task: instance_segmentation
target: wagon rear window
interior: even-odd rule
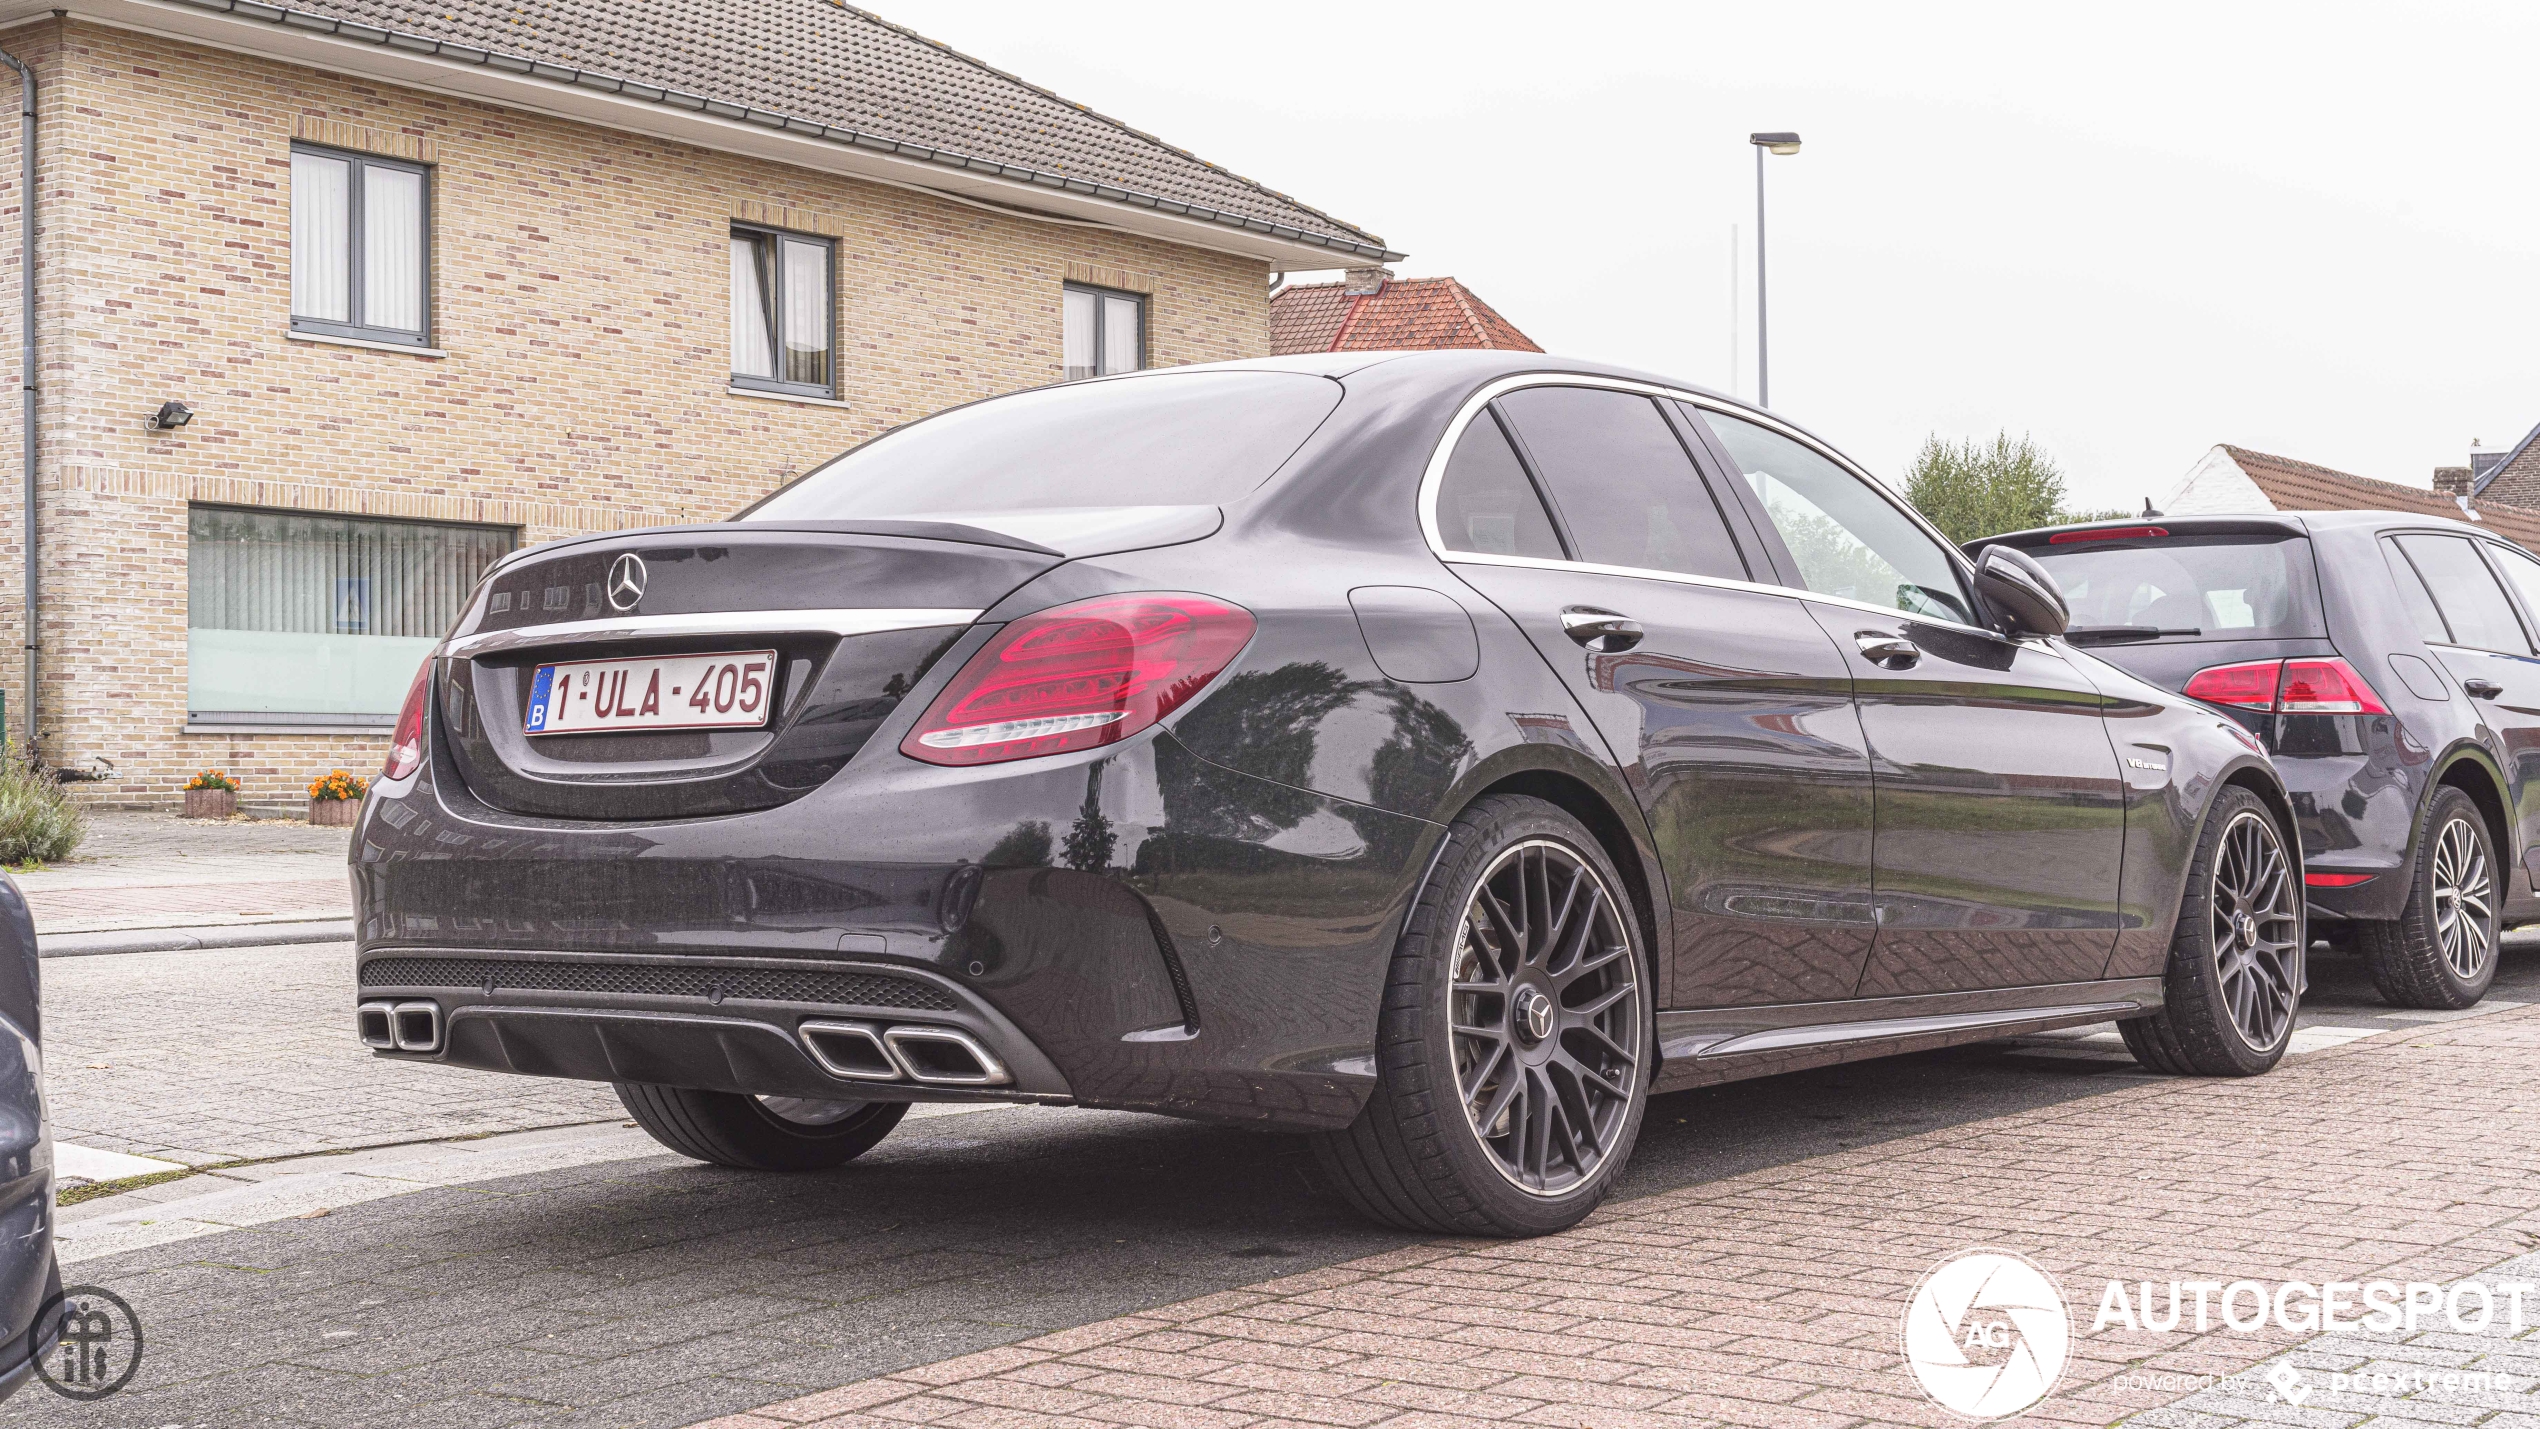
[[[818,468],[745,513],[752,520],[906,518],[1035,509],[1220,504],[1246,496],[1275,473],[1336,406],[1343,389],[1329,378],[1281,372],[1221,371],[1158,374],[1037,389],[970,404],[885,433]]]
[[[2132,627],[2144,641],[2235,640],[2321,637],[2324,631],[2308,542],[2300,538],[2267,539],[2244,536],[2181,537],[2128,542],[2090,542],[2025,548],[2055,576],[2070,603],[2075,631]]]

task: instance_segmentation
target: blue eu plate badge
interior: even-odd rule
[[[556,671],[554,666],[542,666],[537,670],[530,697],[526,720],[526,730],[532,734],[544,730],[547,718],[550,693]]]

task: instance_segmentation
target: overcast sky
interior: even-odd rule
[[[2540,5],[2282,5],[1458,4],[1273,8],[1119,0],[861,0],[900,22],[1379,234],[1409,256],[1401,276],[1456,275],[1550,351],[1630,363],[1717,388],[1730,382],[1729,227],[1745,247],[1738,394],[1754,397],[1754,130],[1799,130],[1804,152],[1768,161],[1773,406],[1893,478],[1924,439],[2029,432],[2064,466],[2080,504],[2129,506],[2166,493],[2209,446],[2224,441],[2418,486],[2478,440],[2507,447],[2540,420],[2540,127],[2523,71],[2540,46]]]

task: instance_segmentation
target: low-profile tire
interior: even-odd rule
[[[2164,976],[2164,1005],[2154,1014],[2118,1022],[2126,1047],[2149,1069],[2176,1075],[2247,1076],[2265,1073],[2280,1061],[2290,1042],[2305,978],[2305,906],[2297,863],[2276,813],[2245,787],[2227,786],[2209,811],[2190,867]]]
[[[1421,1232],[1509,1237],[1547,1234],[1574,1226],[1607,1196],[1637,1140],[1654,1060],[1654,1012],[1643,935],[1623,881],[1590,831],[1558,807],[1530,797],[1493,794],[1458,816],[1397,943],[1379,1013],[1376,1088],[1353,1126],[1313,1138],[1326,1178],[1359,1210],[1377,1221]]]
[[[764,1171],[807,1171],[837,1167],[873,1148],[897,1125],[909,1108],[904,1102],[821,1102],[627,1082],[613,1084],[622,1103],[639,1125],[667,1148],[696,1160],[737,1168]]]
[[[2489,828],[2477,804],[2459,788],[2444,785],[2435,791],[2408,875],[2408,896],[2399,919],[2358,922],[2355,939],[2382,999],[2395,1007],[2448,1010],[2471,1007],[2483,997],[2496,977],[2500,904],[2497,861]]]

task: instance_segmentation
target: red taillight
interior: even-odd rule
[[[2375,875],[2366,874],[2312,873],[2306,871],[2303,881],[2307,887],[2328,888],[2344,888],[2356,886],[2371,880]]]
[[[2359,674],[2343,658],[2329,657],[2262,661],[2211,667],[2196,673],[2184,688],[2185,695],[2212,703],[2273,713],[2300,714],[2385,714],[2389,712]]]
[[[2216,704],[2268,712],[2274,709],[2282,661],[2270,660],[2210,667],[2199,671],[2187,682],[2183,692],[2189,697]]]
[[[2385,714],[2389,712],[2359,675],[2343,658],[2291,659],[2285,660],[2278,701],[2280,713],[2336,714]]]
[[[1094,598],[1045,610],[1012,621],[967,662],[899,746],[911,758],[939,765],[979,765],[1094,748],[1120,741],[1154,724],[1196,696],[1240,652],[1256,626],[1247,610],[1208,597],[1176,592]]]
[[[2168,529],[2155,526],[2135,526],[2062,532],[2049,537],[2049,545],[2058,545],[2100,541],[2163,538],[2170,535]]]
[[[423,763],[425,711],[434,660],[426,658],[414,679],[401,709],[382,777],[390,780],[401,779],[415,772]]]

